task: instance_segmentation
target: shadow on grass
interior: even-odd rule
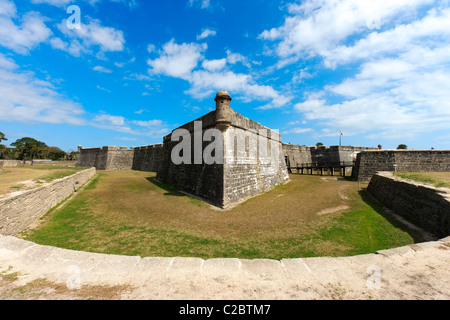
[[[161,182],[156,179],[156,177],[146,177],[146,180],[158,187],[166,191],[166,193],[164,193],[164,196],[170,196],[187,197],[187,195],[182,193],[179,191],[174,187],[165,183]]]
[[[396,228],[397,228],[409,234],[413,239],[415,243],[419,243],[428,241],[420,231],[411,228],[402,223],[396,219],[390,214],[384,211],[380,202],[371,195],[366,188],[358,191],[359,194],[364,202]],[[411,223],[413,222],[408,221]]]

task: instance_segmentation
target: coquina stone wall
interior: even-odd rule
[[[22,163],[18,160],[0,160],[0,170],[7,167],[16,167]]]
[[[394,163],[398,171],[408,172],[406,171],[417,172],[423,171],[428,172],[450,172],[450,150],[380,150],[378,151],[364,151],[358,154],[357,157],[354,173],[354,178],[360,181],[369,181],[373,175],[378,171],[395,171]]]
[[[347,146],[326,146],[312,147],[289,144],[282,144],[285,161],[290,168],[309,163],[325,164],[328,163],[340,163],[344,162],[348,164],[356,160],[357,154],[363,151],[378,150],[377,148],[371,147]],[[295,173],[296,169],[291,170]]]
[[[164,145],[163,149],[164,157],[161,169],[157,174],[158,179],[192,195],[198,196],[221,208],[228,208],[248,198],[266,191],[289,180],[280,137],[279,133],[241,115],[230,108],[231,96],[225,91],[219,91],[216,97],[216,110],[209,113],[176,129],[172,133],[164,138]],[[188,163],[175,164],[172,158],[173,150],[184,140],[190,141],[190,157]],[[196,146],[201,145],[199,155],[208,154],[207,150],[216,140],[220,139],[220,148],[213,154],[218,158],[212,163],[207,164],[203,156],[199,163],[195,158]],[[187,131],[182,140],[172,141],[173,133],[179,129]],[[214,129],[218,136],[210,139],[203,138],[209,129]]]
[[[92,148],[84,149],[79,145],[79,149],[80,154],[77,161],[76,166],[81,167],[94,167],[98,170],[125,170],[156,171],[160,168],[163,157],[162,144],[158,144],[156,145],[152,145],[133,148],[110,146],[105,146],[101,148]]]
[[[78,146],[78,150],[79,154],[76,164],[76,166],[81,167],[94,167],[98,170],[103,170],[106,166],[106,159],[105,154],[104,156],[102,152],[102,148],[87,148],[85,149],[80,146]]]
[[[7,235],[14,235],[20,233],[48,212],[52,208],[67,198],[90,179],[94,176],[96,172],[95,168],[91,168],[55,181],[35,189],[19,192],[15,192],[10,195],[6,195],[0,199],[0,234]]]
[[[162,162],[160,168],[157,173],[157,179],[163,182],[171,185],[184,192],[200,197],[214,205],[221,207],[223,204],[223,163],[206,164],[203,158],[195,160],[195,153],[196,145],[200,146],[201,156],[203,156],[203,151],[212,142],[203,141],[203,137],[206,131],[215,126],[215,110],[176,129],[170,134],[164,137],[163,152]],[[180,140],[172,141],[172,136],[175,130],[186,130],[186,135],[178,139]],[[188,147],[181,152],[172,152],[179,144],[189,140],[190,151]],[[182,163],[174,163],[172,157],[172,153],[187,157]],[[186,152],[186,154],[181,153]]]
[[[230,125],[224,132],[224,192],[223,207],[231,206],[253,196],[267,191],[278,185],[285,183],[289,180],[280,134],[279,133],[241,115],[231,109],[231,121]]]
[[[106,163],[105,170],[127,170],[132,169],[134,154],[133,148],[129,149],[126,147],[119,147],[121,148],[113,147],[103,147],[102,149],[106,154]]]
[[[156,172],[160,169],[162,163],[163,157],[163,144],[152,145],[139,147],[134,148],[134,153],[133,157],[132,170]]]
[[[292,144],[283,143],[282,146],[285,158],[285,162],[289,167],[293,167],[300,166],[305,163],[312,163],[311,154],[311,147]],[[296,174],[296,169],[292,171]]]
[[[445,237],[450,235],[450,189],[444,188],[436,188],[430,185],[425,184],[403,179],[396,177],[390,172],[379,172],[373,175],[368,187],[368,191],[383,204],[397,214],[439,237]]]

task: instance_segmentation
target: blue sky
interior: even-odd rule
[[[214,109],[214,94],[223,88],[230,93],[234,110],[281,133],[283,142],[314,146],[319,141],[327,145],[337,145],[342,130],[344,145],[396,147],[403,142],[413,149],[450,149],[450,1],[412,0],[331,0],[327,1],[195,0],[146,1],[142,0],[0,0],[0,131],[5,133],[9,143],[26,135],[66,150],[76,150],[77,146],[94,147],[109,145],[132,147],[162,142],[162,137],[177,127]],[[80,29],[68,28],[67,21],[73,14],[66,9],[75,4],[80,10]]]

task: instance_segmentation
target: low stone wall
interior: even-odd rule
[[[95,175],[96,171],[95,168],[91,168],[55,181],[38,188],[21,192],[14,192],[13,194],[0,199],[0,234],[7,235],[14,235],[20,233],[48,212],[52,208],[64,200],[68,197]]]
[[[0,171],[2,168],[11,167],[16,167],[20,165],[21,163],[21,161],[17,160],[0,160]]]
[[[383,150],[379,151],[363,151],[357,155],[356,163],[354,173],[354,178],[360,181],[369,181],[373,175],[378,171],[394,171],[394,164],[397,164],[397,171],[405,171],[418,172],[422,171],[431,172],[450,172],[450,150]]]
[[[326,146],[312,147],[289,144],[283,143],[283,150],[286,164],[291,167],[301,166],[302,164],[309,163],[316,163],[320,164],[329,163],[339,163],[343,162],[350,163],[356,160],[357,154],[363,151],[369,151],[378,150],[378,148],[353,146],[332,146],[328,147]],[[291,168],[294,173],[298,173],[296,169]]]
[[[444,188],[436,188],[429,185],[395,177],[391,172],[377,172],[372,178],[368,187],[368,191],[383,204],[397,214],[439,237],[444,237],[450,235],[450,189]]]

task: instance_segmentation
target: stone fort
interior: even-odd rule
[[[157,172],[156,178],[160,181],[169,184],[186,193],[197,197],[217,207],[226,209],[254,196],[267,191],[278,185],[286,183],[289,179],[289,173],[298,173],[301,168],[325,167],[329,169],[334,167],[345,168],[348,164],[352,169],[352,176],[355,180],[368,181],[378,171],[394,171],[394,167],[401,171],[450,171],[450,150],[381,150],[377,148],[348,146],[312,147],[283,143],[278,132],[243,116],[231,109],[231,97],[228,92],[220,90],[215,97],[216,109],[203,116],[179,127],[163,138],[163,143],[131,148],[110,146],[85,149],[79,146],[79,156],[76,166],[94,167],[98,170],[135,170]],[[215,161],[209,162],[202,159],[203,154],[209,154]],[[179,163],[173,160],[174,154],[185,160]],[[195,152],[186,153],[193,150],[199,150],[200,156]],[[185,148],[179,148],[181,143]]]

